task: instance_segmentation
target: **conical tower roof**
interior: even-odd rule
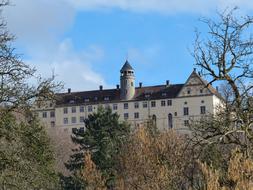
[[[120,71],[123,72],[123,71],[134,70],[128,61],[127,59],[125,63],[123,66]]]

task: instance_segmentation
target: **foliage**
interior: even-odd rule
[[[35,116],[33,116],[31,108],[35,100],[50,99],[54,97],[54,92],[60,88],[62,84],[54,82],[54,77],[44,79],[36,74],[36,70],[23,62],[12,46],[12,41],[14,40],[14,36],[8,32],[6,23],[1,16],[0,25],[0,185],[1,189],[57,189],[57,176],[54,170],[54,160],[53,153],[51,149],[50,142],[44,129],[40,124]],[[4,7],[9,4],[9,0],[2,0],[0,3],[0,13]],[[33,85],[30,81],[36,81]]]
[[[120,146],[124,143],[128,135],[130,130],[130,126],[128,124],[119,122],[119,115],[116,113],[112,113],[112,109],[106,109],[99,107],[96,113],[89,115],[85,122],[85,128],[86,128],[84,132],[79,130],[74,133],[72,138],[74,143],[80,145],[78,149],[76,149],[71,157],[70,161],[67,163],[67,167],[77,175],[83,165],[83,160],[84,152],[89,151],[91,155],[92,160],[95,164],[97,168],[101,171],[103,178],[105,178],[107,187],[111,187],[114,185],[116,172],[117,168],[117,161],[116,157],[120,150]]]
[[[17,123],[16,119],[13,115],[9,113],[5,113],[0,120],[0,170],[1,168],[0,177],[0,185],[2,189],[56,189],[58,181],[57,180],[57,176],[54,170],[54,159],[50,144],[49,138],[47,136],[44,129],[38,122],[35,118],[28,123],[26,122]]]
[[[177,134],[173,131],[166,131],[153,133],[154,130],[152,130],[148,127],[143,126],[136,129],[130,137],[128,142],[122,146],[121,152],[119,157],[120,161],[120,171],[119,175],[124,185],[124,189],[179,189],[183,187],[186,180],[184,177],[183,171],[186,169],[189,159],[187,161],[185,158],[187,154],[186,145],[184,138]]]
[[[204,189],[209,190],[229,190],[233,189],[238,190],[244,189],[245,190],[249,190],[253,188],[253,160],[248,158],[245,158],[241,152],[237,150],[234,150],[230,159],[228,168],[225,174],[225,176],[218,170],[216,170],[206,164],[200,163],[200,165],[203,175],[204,175],[205,187]]]

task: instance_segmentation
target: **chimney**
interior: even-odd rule
[[[139,88],[142,88],[142,82],[139,83]]]
[[[99,87],[100,91],[104,90],[103,89],[103,86],[101,84]]]
[[[71,88],[68,88],[68,93],[71,93]]]
[[[168,80],[166,80],[166,86],[169,86],[170,85],[170,81]]]
[[[119,85],[117,83],[116,87],[118,91],[119,89]]]

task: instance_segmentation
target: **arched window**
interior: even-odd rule
[[[153,115],[152,116],[152,120],[154,125],[156,126],[157,119],[155,114]]]
[[[171,113],[169,113],[168,116],[168,126],[170,129],[173,128],[173,117]]]

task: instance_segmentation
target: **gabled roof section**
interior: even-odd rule
[[[195,68],[185,83],[182,89],[180,90],[179,95],[180,96],[182,96],[182,92],[187,88],[191,89],[190,88],[190,87],[195,86],[195,87],[197,86],[201,87],[208,90],[205,92],[208,92],[210,94],[215,95],[220,98],[223,99],[222,97],[216,89],[212,87],[212,85],[210,84],[199,75],[196,71],[196,69]]]
[[[128,61],[127,59],[125,63],[123,66],[120,71],[122,72],[123,71],[134,70]]]

